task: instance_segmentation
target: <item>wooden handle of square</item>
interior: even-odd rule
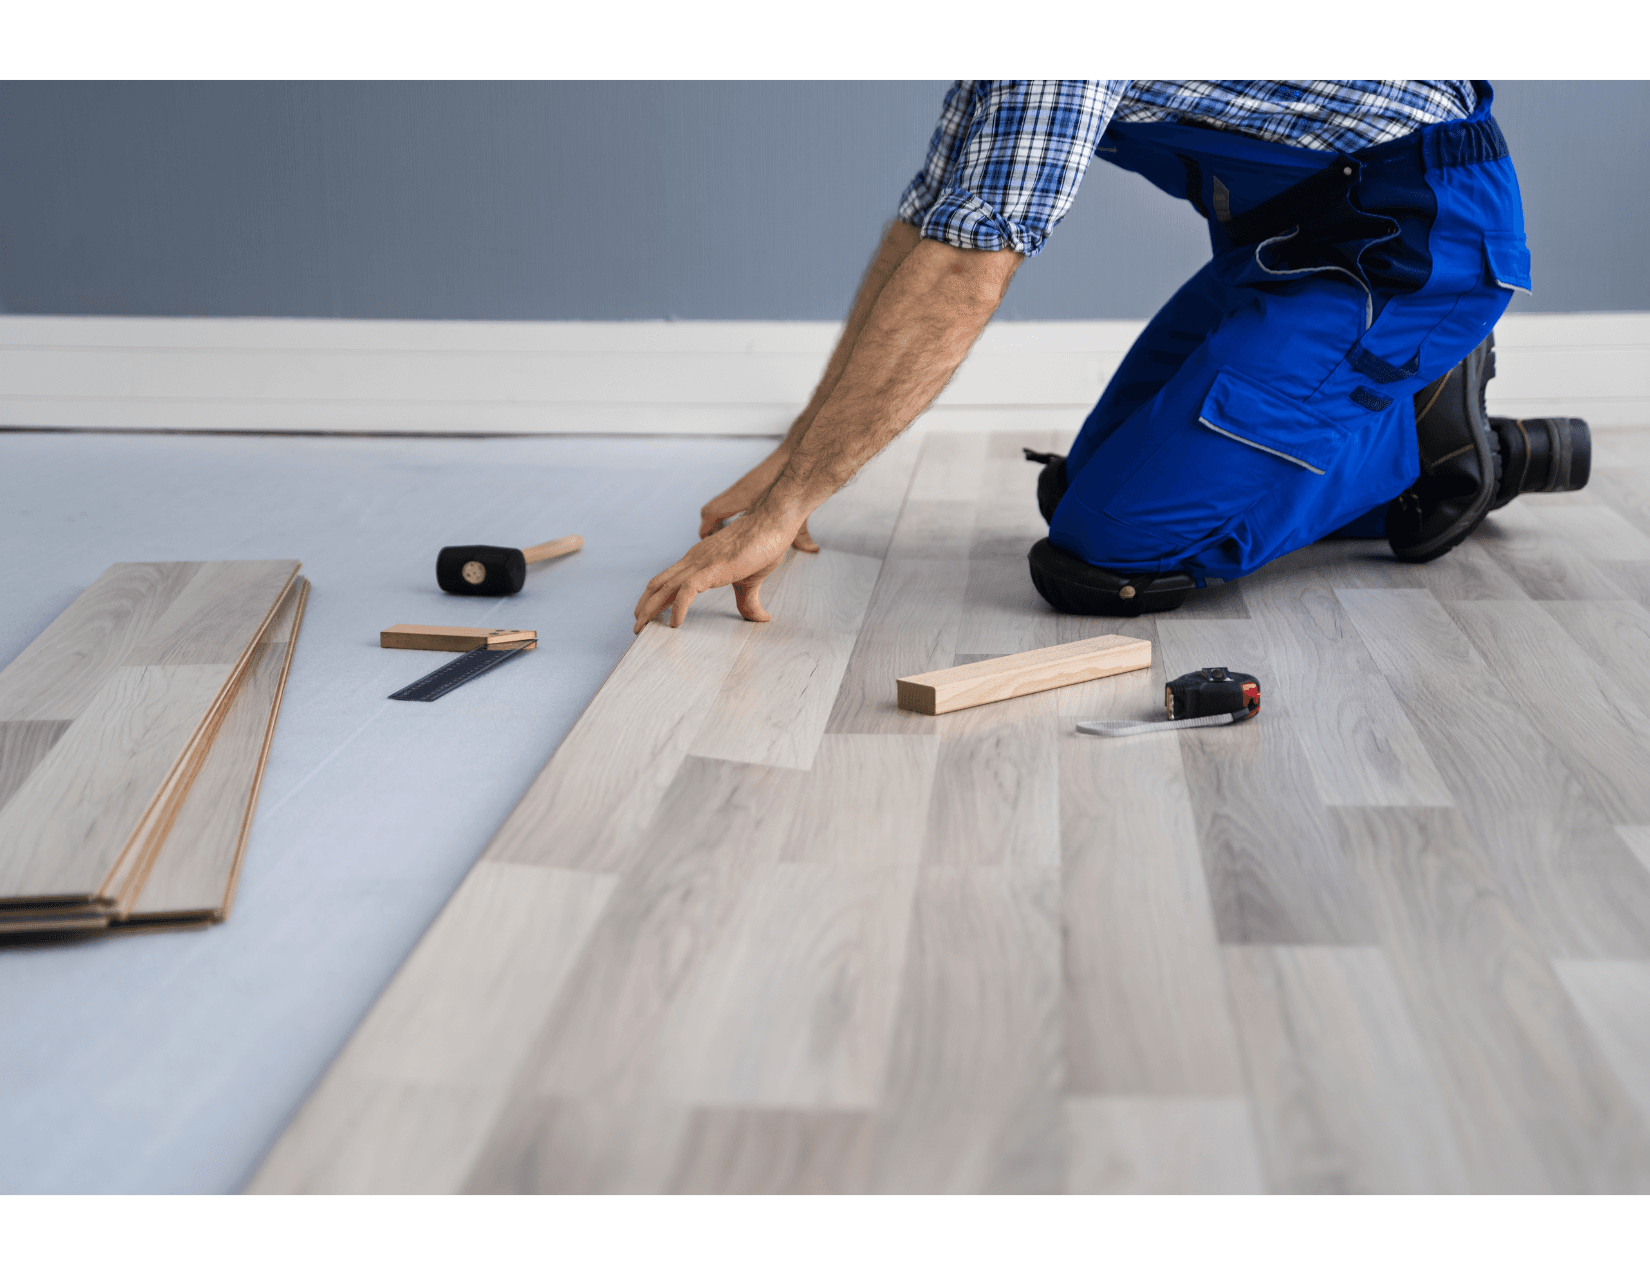
[[[525,561],[530,564],[576,552],[583,547],[584,541],[580,535],[569,535],[521,550]]]

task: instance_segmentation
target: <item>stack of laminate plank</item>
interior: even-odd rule
[[[0,934],[204,924],[224,919],[230,906],[307,593],[296,560],[114,564],[0,674]]]

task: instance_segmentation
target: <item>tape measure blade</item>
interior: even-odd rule
[[[405,701],[428,702],[438,699],[458,687],[527,649],[531,649],[531,643],[508,648],[478,648],[464,654],[391,694],[388,698]]]

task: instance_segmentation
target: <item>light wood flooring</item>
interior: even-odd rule
[[[1380,541],[1323,542],[1156,619],[1112,621],[1054,615],[1031,590],[1024,553],[1042,531],[1020,446],[1063,447],[1069,435],[938,433],[900,441],[814,521],[823,554],[793,559],[764,591],[774,623],[743,624],[725,594],[703,597],[679,632],[652,625],[632,647],[282,1137],[251,1184],[254,1191],[689,1192],[1624,1192],[1650,1187],[1650,429],[1599,435],[1593,482],[1583,493],[1519,499],[1460,548],[1427,567],[1399,565]],[[1156,662],[1144,671],[935,718],[896,710],[895,677],[1109,632],[1152,639]],[[1260,677],[1262,714],[1234,728],[1110,739],[1077,736],[1078,719],[1160,716],[1164,678],[1214,662]]]

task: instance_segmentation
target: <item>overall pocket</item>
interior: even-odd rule
[[[1345,426],[1229,367],[1219,372],[1196,417],[1170,431],[1157,451],[1098,509],[1106,524],[1105,538],[1116,541],[1120,559],[1141,560],[1187,552],[1223,538],[1252,506],[1290,484],[1305,484],[1304,503],[1310,503],[1335,467],[1345,444]]]

